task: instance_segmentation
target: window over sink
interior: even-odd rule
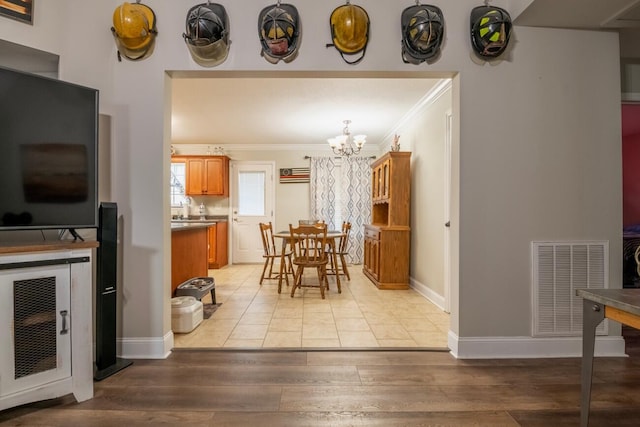
[[[185,195],[186,179],[186,163],[183,161],[171,161],[170,184],[170,199],[171,207],[180,207],[185,200],[186,194]]]

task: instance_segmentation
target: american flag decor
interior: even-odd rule
[[[280,183],[310,183],[310,168],[280,168]]]

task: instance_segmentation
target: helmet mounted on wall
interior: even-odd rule
[[[369,37],[370,22],[368,14],[362,7],[350,4],[350,0],[347,0],[345,5],[335,8],[330,17],[330,23],[331,35],[333,43],[327,44],[326,47],[335,47],[339,52],[345,62],[352,65],[360,62],[364,58]],[[356,59],[350,62],[344,55],[357,55],[361,55]]]
[[[114,10],[113,17],[113,25],[111,29],[118,51],[118,59],[120,62],[122,56],[130,60],[139,60],[150,56],[153,50],[155,38],[157,34],[155,14],[151,8],[138,2],[132,4],[127,2],[123,3]]]
[[[264,8],[259,14],[258,25],[259,38],[261,43],[261,55],[269,62],[274,64],[282,60],[287,63],[292,61],[297,55],[299,47],[301,32],[300,18],[296,7],[290,4],[281,4],[279,0],[278,3]]]
[[[470,16],[471,40],[473,48],[477,55],[483,58],[495,58],[499,56],[504,52],[508,45],[512,28],[512,22],[509,13],[505,10],[499,7],[484,5],[486,6],[478,6],[472,9]]]
[[[402,58],[405,63],[419,64],[423,62],[436,57],[439,55],[444,35],[444,17],[442,11],[438,7],[431,5],[421,5],[417,1],[415,6],[408,7],[403,10],[401,17],[402,39]]]
[[[206,67],[212,67],[220,64],[225,61],[228,55],[229,47],[229,22],[225,7],[219,4],[207,2],[193,6],[187,13],[185,25],[187,31],[182,35],[193,60],[200,65]]]

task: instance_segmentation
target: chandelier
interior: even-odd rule
[[[344,120],[343,134],[327,140],[334,154],[346,157],[357,154],[360,152],[366,141],[366,135],[358,135],[352,136],[349,130],[349,125],[352,120]]]

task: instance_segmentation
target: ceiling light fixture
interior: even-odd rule
[[[334,154],[346,157],[357,154],[360,152],[366,141],[366,135],[356,135],[352,137],[348,127],[352,120],[344,120],[343,134],[327,140]]]

